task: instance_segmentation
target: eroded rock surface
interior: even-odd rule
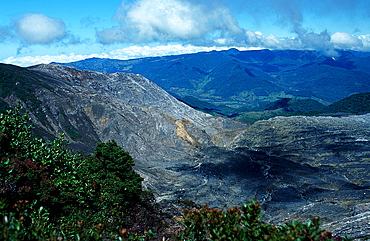
[[[237,150],[241,147],[265,153],[269,156],[291,161],[296,164],[312,168],[313,172],[310,176],[317,181],[322,180],[322,183],[315,183],[300,172],[292,171],[293,176],[301,176],[301,180],[294,181],[290,178],[284,178],[286,182],[290,179],[295,183],[302,183],[292,194],[292,200],[297,194],[304,199],[306,203],[292,202],[290,206],[288,202],[277,202],[273,198],[266,203],[267,220],[281,222],[284,216],[299,219],[316,215],[321,217],[327,229],[332,230],[338,234],[348,233],[352,237],[358,237],[370,235],[368,224],[364,220],[368,219],[368,213],[354,213],[355,208],[359,209],[369,202],[370,140],[370,114],[365,115],[341,117],[277,117],[269,120],[257,122],[237,137],[231,144],[230,150]],[[290,190],[284,192],[277,190],[276,194],[281,197]],[[291,169],[295,165],[288,165]]]
[[[47,83],[53,87],[52,91],[48,89],[40,89],[37,96],[42,102],[42,109],[47,118],[47,124],[37,123],[46,131],[55,135],[59,133],[67,133],[73,144],[83,146],[87,149],[94,148],[96,142],[114,140],[133,156],[137,161],[164,160],[185,156],[200,148],[214,145],[218,142],[227,142],[221,132],[228,131],[235,132],[230,136],[234,136],[246,126],[237,122],[219,118],[215,118],[210,115],[195,110],[176,99],[147,79],[139,75],[122,73],[106,74],[90,71],[82,71],[68,67],[56,65],[39,65],[29,69],[42,74],[47,78]]]
[[[278,117],[265,121],[260,121],[256,123],[234,140],[232,145],[246,147],[253,150],[263,151],[272,156],[279,156],[293,161],[299,163],[323,168],[341,175],[348,180],[357,184],[363,187],[368,187],[369,183],[370,171],[369,167],[370,161],[370,114],[365,115],[342,117],[308,117],[304,116],[294,117]]]

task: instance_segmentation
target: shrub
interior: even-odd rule
[[[184,223],[185,229],[179,231],[175,238],[178,240],[190,240],[194,241],[207,240],[249,240],[253,241],[260,240],[272,240],[270,241],[291,240],[321,241],[328,240],[350,240],[337,237],[333,237],[331,233],[327,232],[319,228],[319,219],[315,218],[305,224],[297,222],[289,222],[279,227],[266,223],[260,220],[261,215],[261,208],[258,202],[252,201],[248,204],[243,204],[240,208],[234,207],[225,211],[218,209],[212,209],[205,205],[202,209],[188,210],[184,210]]]
[[[0,228],[4,234],[4,239],[31,239],[30,236],[39,238],[60,236],[67,239],[85,236],[90,238],[107,236],[118,237],[118,227],[125,225],[123,218],[127,209],[140,201],[142,178],[132,170],[134,163],[132,157],[114,142],[98,143],[94,155],[86,157],[74,154],[65,147],[69,144],[59,137],[49,143],[45,143],[42,139],[32,138],[31,132],[32,126],[28,124],[29,120],[26,114],[21,115],[21,108],[17,107],[4,114],[0,114],[0,214]],[[38,220],[43,224],[36,224],[31,220],[38,215],[43,215]],[[41,236],[34,230],[41,230],[47,236]]]
[[[98,143],[93,156],[87,160],[82,172],[89,178],[90,185],[103,196],[106,203],[112,206],[117,203],[126,206],[131,206],[138,198],[142,190],[142,186],[141,183],[143,179],[136,173],[133,170],[134,162],[130,154],[117,145],[115,141],[105,143]]]
[[[138,174],[134,172],[132,168],[134,164],[132,157],[113,141],[105,143],[98,143],[93,156],[86,157],[78,170],[78,174],[82,181],[83,190],[81,192],[78,199],[79,207],[77,205],[69,207],[69,213],[74,213],[74,218],[77,223],[79,217],[88,215],[85,221],[92,222],[96,224],[101,223],[105,223],[109,226],[119,225],[123,225],[122,219],[129,207],[133,206],[140,202],[140,197],[142,190],[141,183],[143,179]]]

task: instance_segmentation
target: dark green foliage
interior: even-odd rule
[[[305,224],[297,222],[289,222],[279,227],[260,221],[261,213],[261,208],[258,202],[252,201],[248,204],[243,204],[241,208],[231,208],[226,211],[218,209],[212,209],[206,206],[198,210],[184,210],[184,221],[185,229],[179,231],[176,237],[177,240],[190,240],[194,241],[213,240],[248,240],[252,241],[265,240],[276,241],[285,240],[289,241],[298,240],[316,241],[333,240],[350,240],[337,237],[333,237],[331,233],[327,232],[319,228],[319,219],[315,218]]]
[[[58,138],[49,143],[45,143],[42,139],[32,138],[31,133],[32,128],[28,123],[29,120],[27,115],[20,115],[20,107],[10,111],[6,114],[0,114],[0,133],[1,131],[0,143],[1,173],[3,178],[1,183],[2,191],[0,194],[0,198],[5,199],[10,203],[14,203],[20,200],[39,200],[39,205],[45,205],[59,213],[59,207],[61,202],[69,202],[68,196],[74,196],[71,194],[65,196],[62,194],[74,193],[78,183],[76,180],[78,176],[76,168],[82,161],[80,156],[72,154],[70,150],[65,149],[66,144],[63,140]],[[63,188],[68,187],[68,192]]]
[[[283,98],[279,100],[266,105],[265,110],[272,110],[283,109],[281,110],[287,112],[300,113],[305,113],[322,110],[325,106],[317,101],[310,99],[299,99]]]
[[[332,104],[323,109],[322,112],[327,113],[346,113],[361,114],[370,112],[370,93],[359,93],[350,96]]]
[[[88,239],[98,239],[105,235],[118,237],[117,227],[121,227],[126,223],[122,220],[128,209],[142,202],[141,197],[141,184],[142,178],[131,169],[134,164],[131,156],[120,148],[115,142],[99,143],[93,156],[85,158],[70,151],[65,148],[68,143],[59,138],[50,143],[45,143],[42,139],[32,138],[31,131],[32,127],[28,123],[29,119],[26,115],[20,115],[21,109],[19,107],[0,115],[0,216],[2,221],[0,227],[4,234],[3,238],[9,240],[30,240],[35,238],[46,239],[59,236],[69,240],[78,236]],[[32,222],[33,218],[42,223]]]
[[[93,156],[86,158],[84,165],[80,169],[81,175],[84,177],[85,183],[89,190],[89,199],[84,200],[84,204],[96,210],[106,210],[109,206],[109,212],[113,213],[122,212],[123,208],[126,208],[139,200],[139,196],[142,190],[141,181],[143,180],[138,174],[134,172],[132,168],[134,164],[132,157],[113,141],[105,143],[98,143]]]
[[[0,218],[1,216],[0,226],[1,240],[57,240],[52,238],[55,234],[55,238],[56,237],[61,235],[56,235],[56,229],[54,225],[50,222],[49,217],[49,213],[42,207],[36,208],[36,202],[30,204],[28,200],[20,200],[12,206],[13,210],[9,212],[7,205],[9,204],[5,201],[0,199]]]
[[[258,107],[252,110],[242,111],[241,109],[235,119],[243,122],[252,124],[258,120],[267,119],[277,116],[284,116],[307,115],[315,115],[319,113],[326,106],[315,100],[309,99],[299,99],[285,98],[281,98],[281,99],[270,103],[263,106]]]
[[[226,212],[219,209],[212,209],[206,206],[199,210],[184,210],[184,224],[186,228],[178,233],[177,238],[179,240],[256,240],[264,235],[269,233],[272,226],[269,226],[264,223],[259,221],[260,215],[260,206],[256,202],[251,202],[251,205],[242,205],[242,210],[235,207],[227,210]]]

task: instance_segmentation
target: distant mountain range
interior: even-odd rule
[[[242,51],[235,49],[224,51],[217,51],[189,54],[128,60],[103,59],[93,58],[75,62],[62,64],[82,69],[86,69],[108,73],[121,72],[141,74],[157,84],[169,93],[197,109],[213,114],[227,116],[238,116],[241,120],[248,117],[248,112],[260,109],[269,104],[284,98],[295,99],[310,99],[310,103],[314,100],[324,105],[328,105],[355,93],[370,92],[370,56],[365,53],[349,52],[341,51],[339,57],[335,58],[325,56],[315,51],[281,50],[272,51],[268,50]]]

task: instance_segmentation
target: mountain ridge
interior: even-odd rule
[[[29,109],[37,126],[55,136],[59,133],[66,133],[68,140],[77,145],[82,144],[83,137],[92,133],[90,147],[85,146],[84,150],[95,147],[93,143],[102,140],[116,139],[119,144],[123,145],[123,138],[120,132],[129,134],[132,141],[145,147],[144,142],[147,141],[159,147],[156,149],[176,153],[174,146],[184,150],[199,145],[214,145],[220,135],[216,136],[220,130],[230,126],[244,128],[245,125],[225,119],[216,118],[204,113],[195,110],[171,96],[152,82],[139,75],[122,73],[106,74],[90,71],[81,71],[70,67],[58,65],[38,65],[33,67],[17,69],[24,72],[31,73],[37,78],[44,76],[40,80],[48,86],[34,89],[34,97],[38,102],[38,107],[32,109],[32,103],[23,102]],[[146,155],[137,151],[133,144],[126,145],[126,149],[138,158]],[[14,104],[17,95],[21,95],[24,91],[9,93],[8,98],[13,96],[12,101],[6,98],[2,100]],[[111,119],[116,122],[115,117],[134,130],[127,129],[121,124],[110,123]],[[163,144],[162,134],[168,137],[168,143],[160,147],[155,141]],[[37,113],[44,115],[47,125],[42,124],[43,118],[37,118]],[[146,138],[139,137],[148,129],[155,132],[146,134]],[[173,135],[178,129],[182,129],[182,136]],[[118,114],[117,110],[123,111],[126,115]],[[184,133],[189,135],[193,141],[189,144],[189,138]],[[114,125],[123,126],[120,131]],[[154,135],[152,139],[147,139],[149,135]],[[144,126],[150,125],[151,129]],[[137,135],[136,131],[142,133]],[[148,157],[153,156],[146,153]],[[74,138],[69,134],[74,134]],[[63,124],[58,123],[61,120]]]
[[[153,57],[129,60],[100,59],[96,58],[61,64],[76,67],[80,69],[89,69],[107,73],[118,72],[128,72],[139,73],[151,80],[170,93],[181,98],[190,96],[215,105],[232,107],[236,113],[241,108],[252,109],[283,98],[299,98],[312,99],[327,105],[353,94],[370,91],[370,71],[368,67],[369,57],[351,52],[339,51],[340,56],[335,58],[325,56],[316,51],[290,50],[266,50],[240,51],[235,48],[223,51],[204,52],[171,56]],[[231,113],[225,113],[226,116]]]

